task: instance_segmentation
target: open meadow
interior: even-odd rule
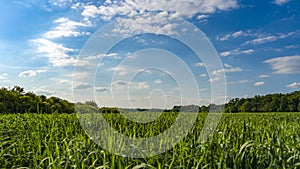
[[[204,143],[200,142],[200,133],[204,121],[207,114],[199,113],[198,118],[193,129],[184,140],[168,151],[162,154],[148,158],[134,159],[112,154],[102,149],[98,145],[93,142],[93,138],[89,138],[81,126],[75,114],[0,114],[0,168],[116,168],[296,168],[300,167],[300,113],[251,113],[223,114],[222,118],[217,128],[212,136]],[[164,113],[159,119],[152,123],[141,125],[124,120],[120,114],[105,114],[106,120],[117,130],[126,135],[139,137],[134,134],[137,130],[145,137],[154,135],[167,129],[174,121],[176,114]]]

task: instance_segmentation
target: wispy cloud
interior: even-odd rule
[[[87,21],[83,22],[78,22],[68,19],[70,18],[66,18],[62,17],[64,18],[60,18],[54,21],[54,24],[59,24],[56,26],[51,30],[47,32],[43,35],[45,38],[52,39],[66,37],[76,37],[84,35],[88,35],[90,34],[89,32],[81,31],[78,30],[79,27],[90,27],[91,25],[91,23]]]
[[[248,80],[240,80],[238,81],[232,81],[227,84],[243,84],[251,82]]]
[[[271,76],[269,75],[267,75],[263,74],[258,76],[261,78],[267,78]]]
[[[162,82],[162,80],[160,79],[158,79],[153,82],[156,84],[161,84]]]
[[[195,66],[200,67],[204,67],[206,65],[202,62],[199,62],[195,64]]]
[[[33,77],[38,75],[36,74],[42,73],[47,71],[43,69],[39,70],[27,70],[19,73],[18,76],[21,77]]]
[[[285,86],[289,88],[294,88],[295,89],[300,87],[300,82],[296,82],[292,83]]]
[[[139,90],[143,89],[147,89],[151,87],[150,86],[147,82],[131,82],[130,85],[129,89],[130,88]]]
[[[224,57],[232,55],[236,55],[247,54],[251,54],[255,51],[253,49],[243,50],[242,50],[239,48],[233,50],[222,52],[219,54]]]
[[[299,30],[296,30],[296,31],[285,33],[279,33],[275,35],[259,35],[259,37],[255,39],[247,41],[246,42],[242,44],[242,46],[247,45],[255,45],[262,44],[270,42],[272,42],[276,41],[280,39],[285,39],[297,34],[299,34],[300,32]]]
[[[227,34],[223,36],[219,37],[217,37],[217,40],[224,41],[225,41],[231,38],[237,38],[238,37],[248,35],[243,31],[241,30],[236,32],[228,34]]]
[[[257,86],[262,86],[266,83],[264,82],[258,82],[254,83],[254,86],[259,87]]]
[[[271,66],[275,73],[280,74],[295,74],[300,73],[300,56],[296,55],[297,56],[288,56],[273,58],[265,61],[265,63],[267,63]]]
[[[35,40],[31,40],[31,41],[35,47],[35,53],[40,54],[40,56],[45,57],[50,61],[48,62],[54,66],[71,66],[76,65],[77,60],[69,55],[69,53],[73,52],[76,50],[63,46],[63,44],[59,44],[46,39],[33,39]]]
[[[3,80],[7,78],[8,74],[9,73],[3,73],[1,74],[0,75],[0,80]]]
[[[291,0],[274,0],[273,3],[277,5],[282,5],[289,2]]]
[[[110,92],[110,89],[106,87],[96,87],[95,90],[96,91],[101,93]]]
[[[212,72],[212,75],[221,75],[224,73],[222,72],[229,73],[239,72],[244,71],[239,67],[234,67],[230,65],[226,64],[224,64],[225,68],[223,69],[216,70]]]
[[[48,0],[47,2],[53,6],[54,6],[58,7],[63,8],[72,4],[73,0]]]
[[[75,85],[74,89],[80,89],[78,90],[84,89],[88,89],[94,87],[90,84],[86,83],[82,83]]]

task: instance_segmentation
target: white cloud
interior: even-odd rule
[[[53,6],[62,7],[66,7],[66,6],[71,4],[73,1],[74,0],[48,0],[48,3],[52,4]]]
[[[246,45],[247,43],[252,44],[260,44],[270,42],[276,41],[277,39],[277,37],[272,35],[272,36],[261,37],[247,42],[246,41]]]
[[[285,87],[292,88],[299,88],[300,86],[300,82],[295,82],[290,84],[289,84]]]
[[[215,82],[221,80],[221,78],[219,77],[213,77],[209,79],[209,82]]]
[[[223,41],[227,40],[231,38],[236,38],[241,36],[245,36],[247,34],[241,30],[236,32],[228,34],[227,34],[221,37],[217,37],[217,40]]]
[[[256,86],[262,86],[266,83],[264,82],[257,82],[253,85]]]
[[[8,75],[8,73],[2,73],[4,74],[0,74],[0,80],[2,80],[6,79],[6,78]]]
[[[201,77],[207,77],[207,74],[205,73],[198,75]]]
[[[46,70],[42,70],[44,69],[40,70],[30,70],[24,71],[18,74],[19,77],[33,77],[40,73],[46,72]]]
[[[202,62],[199,62],[195,64],[195,66],[200,67],[204,67],[206,65]]]
[[[184,0],[178,1],[174,0],[166,1],[160,1],[149,0],[145,1],[119,1],[109,2],[107,1],[104,5],[97,7],[94,5],[90,5],[84,6],[84,10],[82,13],[83,16],[88,17],[95,17],[98,15],[104,20],[109,20],[117,15],[124,16],[132,16],[138,13],[143,13],[146,11],[152,12],[163,11],[182,17],[186,17],[190,18],[198,14],[206,14],[213,13],[217,11],[224,11],[236,8],[238,7],[238,2],[235,0],[224,0],[204,1]]]
[[[297,56],[288,56],[273,58],[265,61],[265,63],[268,63],[277,74],[295,74],[300,73],[300,56],[296,55]]]
[[[53,96],[53,95],[57,94],[57,91],[53,90],[50,90],[42,88],[39,88],[37,89],[33,92],[39,95]]]
[[[197,18],[199,20],[207,19],[208,17],[208,15],[198,15]]]
[[[137,83],[130,83],[130,88],[136,89],[139,90],[143,89],[147,89],[151,86],[146,82],[139,82]]]
[[[72,84],[72,81],[70,80],[60,80],[59,79],[58,84]]]
[[[49,40],[45,39],[35,39],[30,41],[35,45],[36,49],[36,53],[40,54],[44,57],[46,57],[53,66],[72,66],[76,65],[77,61],[76,59],[69,56],[69,53],[73,52],[76,50],[69,48],[65,47],[61,44],[55,43]]]
[[[292,36],[300,33],[300,30],[296,30],[296,31],[285,33],[279,33],[276,35],[258,35],[259,37],[255,39],[248,41],[243,44],[242,45],[242,46],[250,44],[252,45],[256,45],[265,43],[272,42],[276,41],[280,39],[285,39]]]
[[[162,82],[162,80],[160,79],[158,79],[154,81],[156,84],[161,84]]]
[[[103,5],[99,6],[91,5],[87,5],[83,6],[83,12],[81,13],[87,20],[90,18],[100,18],[105,21],[109,21],[113,18],[117,16],[125,17],[119,21],[119,29],[113,30],[118,32],[127,33],[121,31],[127,30],[131,30],[134,32],[146,32],[166,34],[173,34],[176,26],[175,24],[171,24],[167,21],[170,19],[173,19],[177,17],[187,18],[198,17],[198,19],[205,19],[208,15],[216,12],[217,11],[224,11],[233,9],[238,8],[238,4],[237,0],[222,0],[206,1],[183,0],[179,1],[175,0],[165,1],[156,1],[152,0],[142,1],[133,1],[124,0],[120,1],[106,1]],[[142,16],[137,18],[136,17],[137,15]]]
[[[252,49],[244,50],[240,50],[240,48],[235,49],[230,51],[226,51],[219,54],[224,57],[232,55],[236,55],[247,54],[251,54],[255,51]]]
[[[112,88],[117,90],[124,89],[128,88],[128,85],[129,83],[125,81],[119,80],[118,81],[114,81],[112,84]]]
[[[71,20],[68,18],[60,18],[56,20],[55,19],[54,24],[58,24],[57,26],[53,28],[53,30],[47,32],[43,35],[45,38],[52,39],[64,37],[76,37],[84,35],[88,35],[91,33],[87,32],[83,32],[76,30],[80,27],[90,27],[91,25],[92,24],[87,21],[83,22],[78,22]]]
[[[291,0],[274,0],[273,3],[277,5],[282,5],[289,2]]]
[[[258,77],[263,78],[267,78],[271,76],[269,75],[265,75],[263,74]]]
[[[231,73],[244,71],[239,67],[234,67],[230,65],[226,64],[223,65],[227,68],[216,70],[215,69],[212,73],[212,75],[219,76],[217,75],[221,75],[224,73],[222,72]]]
[[[249,82],[249,80],[240,80],[238,81],[232,81],[227,84],[244,84]]]
[[[106,87],[97,87],[96,86],[95,91],[103,93],[108,92],[110,92],[110,89]]]
[[[90,84],[86,83],[81,83],[76,85],[75,85],[74,89],[80,89],[78,90],[82,89],[86,89],[94,87]]]

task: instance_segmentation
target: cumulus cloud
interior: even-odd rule
[[[178,1],[174,0],[166,1],[156,1],[152,0],[140,1],[131,1],[123,0],[121,1],[105,1],[105,3],[99,6],[91,5],[84,5],[83,8],[82,14],[87,20],[91,18],[100,18],[105,21],[109,21],[118,16],[124,17],[119,21],[120,29],[114,31],[131,30],[134,32],[140,31],[145,32],[158,33],[169,34],[173,34],[176,24],[171,24],[167,21],[177,17],[188,18],[197,17],[199,20],[207,18],[209,14],[215,13],[217,11],[224,11],[234,9],[239,7],[237,0],[222,0],[204,1],[184,0]],[[121,29],[125,26],[128,29]],[[142,16],[137,18],[136,17],[137,15]]]
[[[300,73],[300,56],[296,55],[297,56],[288,56],[273,58],[265,61],[265,63],[269,64],[272,68],[274,71],[274,73],[281,74],[295,74]]]
[[[266,83],[264,82],[257,82],[253,85],[255,86],[259,87],[257,86],[262,86]]]
[[[46,72],[47,71],[42,69],[40,70],[29,70],[21,72],[17,75],[20,77],[33,77],[40,73]]]
[[[62,17],[64,18],[60,18],[54,21],[54,24],[59,24],[51,30],[45,33],[43,36],[46,38],[52,39],[64,37],[76,37],[84,35],[88,35],[91,33],[87,32],[82,32],[77,29],[80,27],[90,27],[91,25],[92,24],[87,21],[83,22],[78,22],[68,19],[70,18],[66,18]]]
[[[252,49],[244,50],[240,50],[240,48],[238,48],[233,50],[227,51],[220,53],[220,55],[224,57],[232,55],[236,55],[247,54],[251,54],[255,51]]]
[[[135,15],[139,13],[143,13],[146,11],[152,12],[163,11],[174,14],[181,17],[192,17],[198,14],[208,14],[213,13],[217,11],[224,11],[236,8],[238,8],[238,2],[235,0],[224,0],[202,1],[184,0],[178,1],[174,0],[166,1],[161,1],[147,0],[145,1],[107,1],[102,5],[98,7],[94,5],[90,5],[84,6],[84,10],[82,13],[83,16],[88,17],[93,17],[100,16],[104,20],[109,20],[118,15],[125,16],[131,16]]]
[[[289,88],[294,88],[295,89],[300,87],[300,82],[296,82],[292,83],[285,86]]]

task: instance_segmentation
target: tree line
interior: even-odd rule
[[[69,102],[69,101],[61,99],[57,97],[53,97],[47,98],[46,96],[42,95],[38,96],[32,92],[26,92],[25,94],[24,88],[18,86],[14,86],[12,89],[8,89],[3,87],[0,90],[0,113],[9,113],[13,114],[18,113],[43,113],[47,114],[54,113],[72,113],[75,111],[74,108],[74,104]]]
[[[300,112],[300,91],[295,91],[295,92],[284,94],[270,94],[263,96],[257,95],[252,98],[244,98],[238,99],[240,98],[231,99],[225,106],[225,112],[231,113],[244,112]]]
[[[54,113],[75,113],[75,106],[77,106],[77,109],[84,112],[88,107],[90,111],[91,110],[104,113],[117,113],[120,111],[116,108],[111,108],[103,107],[99,109],[95,101],[88,101],[84,103],[77,103],[75,104],[57,97],[47,97],[43,95],[37,95],[32,92],[25,92],[23,87],[15,86],[13,88],[9,89],[2,87],[0,90],[0,113],[43,113],[47,114]],[[224,107],[224,111],[227,113],[250,112],[300,112],[300,91],[295,91],[295,92],[284,94],[270,94],[263,96],[257,95],[251,98],[238,98],[232,99],[224,105],[217,105],[213,104],[206,106],[188,105],[190,106],[175,106],[169,110],[162,110],[168,112],[196,112],[194,111],[203,112],[208,112],[212,109],[216,110]]]

